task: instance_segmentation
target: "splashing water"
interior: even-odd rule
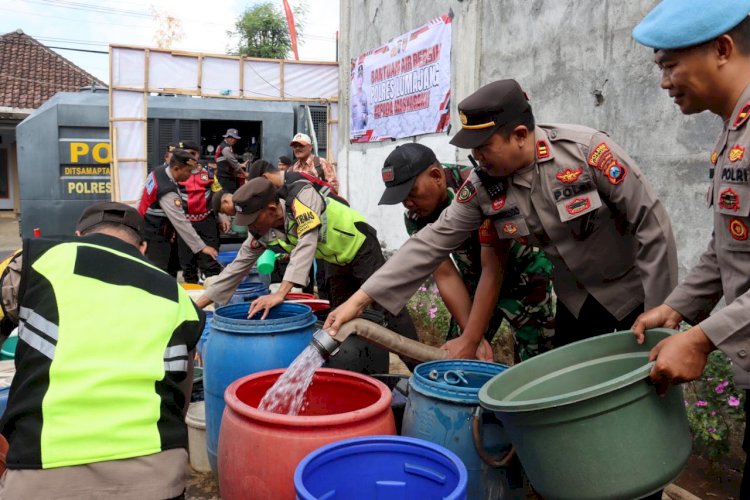
[[[279,414],[299,415],[303,408],[306,392],[313,380],[314,372],[326,362],[319,351],[313,345],[309,345],[292,363],[266,393],[257,407],[261,410]]]

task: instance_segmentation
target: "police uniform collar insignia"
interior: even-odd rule
[[[743,241],[748,239],[748,228],[742,219],[736,218],[732,218],[729,223],[729,228],[730,234],[732,238],[739,241]]]
[[[736,211],[740,209],[740,199],[738,193],[731,188],[727,188],[720,193],[719,200],[719,208]]]
[[[467,179],[462,186],[456,195],[456,199],[458,203],[466,203],[470,200],[475,196],[477,192],[476,188],[471,181]]]
[[[745,149],[738,144],[737,144],[731,148],[728,154],[728,158],[730,162],[736,162],[742,159],[744,156]]]
[[[750,117],[750,100],[743,105],[740,111],[737,115],[733,123],[733,128],[738,128],[744,124]]]
[[[550,154],[549,147],[546,141],[540,139],[537,143],[537,159],[545,159],[549,158]]]
[[[578,169],[574,170],[567,168],[562,171],[557,171],[556,178],[562,182],[567,184],[575,182],[579,178],[583,172],[583,167],[579,167]]]
[[[719,156],[717,151],[713,151],[711,154],[711,156],[710,160],[713,165],[716,165],[718,161],[718,156]]]

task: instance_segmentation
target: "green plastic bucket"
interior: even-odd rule
[[[9,337],[4,341],[0,350],[0,360],[10,360],[14,359],[18,340],[18,336],[14,335]]]
[[[479,393],[480,405],[495,412],[502,423],[534,488],[546,499],[637,499],[660,490],[678,476],[686,464],[691,452],[691,440],[681,387],[671,387],[664,397],[659,397],[647,378],[653,363],[648,362],[648,351],[674,331],[662,329],[648,331],[645,345],[638,345],[630,331],[607,334],[573,343],[527,360],[495,376],[482,387]]]

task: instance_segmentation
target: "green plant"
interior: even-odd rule
[[[718,350],[710,355],[705,369],[701,378],[685,386],[685,404],[695,446],[700,453],[713,462],[729,452],[732,439],[737,436],[744,419],[743,401],[745,392],[736,388],[733,381],[729,359]]]
[[[449,327],[451,316],[444,304],[434,283],[426,282],[412,297],[407,306],[409,312],[420,335],[420,340],[431,345],[442,345],[445,341]]]

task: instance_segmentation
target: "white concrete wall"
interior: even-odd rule
[[[706,246],[711,233],[711,216],[705,205],[710,150],[721,126],[719,119],[706,113],[686,118],[659,87],[659,73],[652,61],[652,51],[634,43],[630,31],[658,0],[525,0],[426,1],[406,0],[363,0],[341,3],[340,84],[341,117],[339,167],[349,201],[367,217],[388,249],[398,248],[406,239],[401,207],[377,207],[383,188],[379,173],[385,158],[401,141],[360,145],[348,143],[349,60],[452,9],[454,15],[452,58],[452,133],[459,128],[455,104],[480,86],[501,78],[516,78],[530,95],[537,122],[575,123],[605,130],[635,158],[666,206],[673,223],[678,244],[682,276],[693,265]],[[467,151],[449,146],[447,136],[432,134],[410,138],[433,148],[441,161],[465,163]]]

